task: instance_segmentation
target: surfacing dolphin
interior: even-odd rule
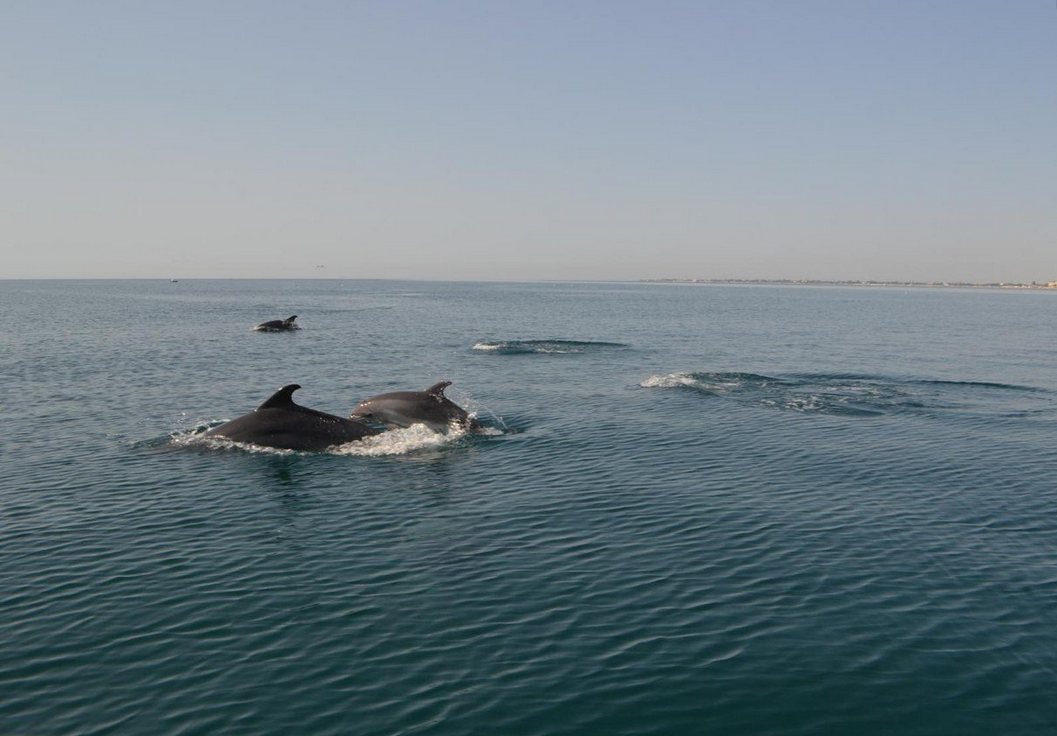
[[[257,325],[252,329],[255,331],[288,331],[300,329],[295,323],[298,315],[294,315],[284,320],[273,320],[264,322]]]
[[[435,432],[446,433],[453,426],[471,430],[480,426],[467,412],[444,396],[444,390],[452,382],[442,381],[423,391],[409,391],[381,394],[362,401],[351,412],[350,417],[364,419],[391,428],[405,428],[415,424],[424,424]]]
[[[252,412],[216,427],[205,433],[206,437],[218,437],[273,448],[303,451],[318,451],[381,433],[378,429],[373,428],[362,422],[328,414],[295,404],[292,399],[292,393],[302,387],[292,383],[280,389]]]

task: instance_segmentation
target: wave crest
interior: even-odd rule
[[[621,349],[629,347],[626,343],[595,341],[583,341],[559,339],[546,340],[481,341],[473,345],[472,350],[503,355],[536,354],[580,354],[604,350]]]
[[[652,376],[640,382],[639,386],[646,388],[675,388],[682,387],[695,389],[707,393],[723,393],[738,389],[750,384],[762,386],[782,380],[758,374],[735,372],[683,372]]]
[[[1008,414],[1017,392],[1041,393],[1042,389],[1011,384],[977,381],[956,381],[847,374],[792,374],[776,377],[740,372],[678,372],[650,376],[639,383],[639,387],[688,389],[707,396],[722,397],[748,404],[803,413],[817,413],[850,416],[876,416],[898,411],[945,410],[968,410]]]

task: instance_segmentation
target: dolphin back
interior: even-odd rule
[[[280,389],[252,412],[209,430],[205,436],[221,437],[235,441],[273,448],[312,452],[322,450],[377,434],[378,430],[364,423],[325,413],[295,404],[292,399],[292,394],[301,387],[296,384],[290,384]]]
[[[253,329],[257,331],[283,331],[296,330],[300,329],[295,322],[297,315],[294,315],[284,320],[270,320],[256,325]]]

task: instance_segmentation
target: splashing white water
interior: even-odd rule
[[[611,342],[559,339],[543,340],[480,341],[474,344],[472,350],[508,355],[543,354],[581,354],[603,350],[628,348],[627,344]]]
[[[739,390],[749,385],[755,385],[766,386],[772,380],[753,374],[729,373],[697,373],[679,372],[667,374],[650,376],[639,383],[639,387],[650,388],[670,388],[687,387],[712,393],[725,393]]]
[[[650,376],[639,383],[639,387],[650,388],[673,388],[683,386],[698,388],[706,388],[705,384],[688,373],[672,373],[670,374]]]
[[[415,424],[410,427],[390,430],[374,436],[341,445],[327,450],[327,454],[367,457],[402,455],[418,451],[440,448],[458,441],[467,434],[465,429],[453,427],[445,434],[435,432],[423,424]]]

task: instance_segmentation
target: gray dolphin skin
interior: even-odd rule
[[[273,448],[303,451],[318,451],[381,433],[380,430],[370,427],[366,423],[324,413],[295,404],[292,399],[292,394],[301,387],[295,383],[280,389],[252,412],[214,428],[204,434],[208,437],[218,437]]]
[[[390,429],[409,427],[414,424],[424,424],[435,432],[446,433],[450,427],[455,426],[470,429],[480,426],[466,411],[445,397],[443,391],[452,382],[442,381],[423,391],[409,391],[381,394],[362,401],[353,410],[349,416],[367,420],[382,425]]]
[[[284,320],[273,320],[264,322],[257,325],[252,329],[256,331],[288,331],[300,329],[295,323],[298,315],[294,315]]]

